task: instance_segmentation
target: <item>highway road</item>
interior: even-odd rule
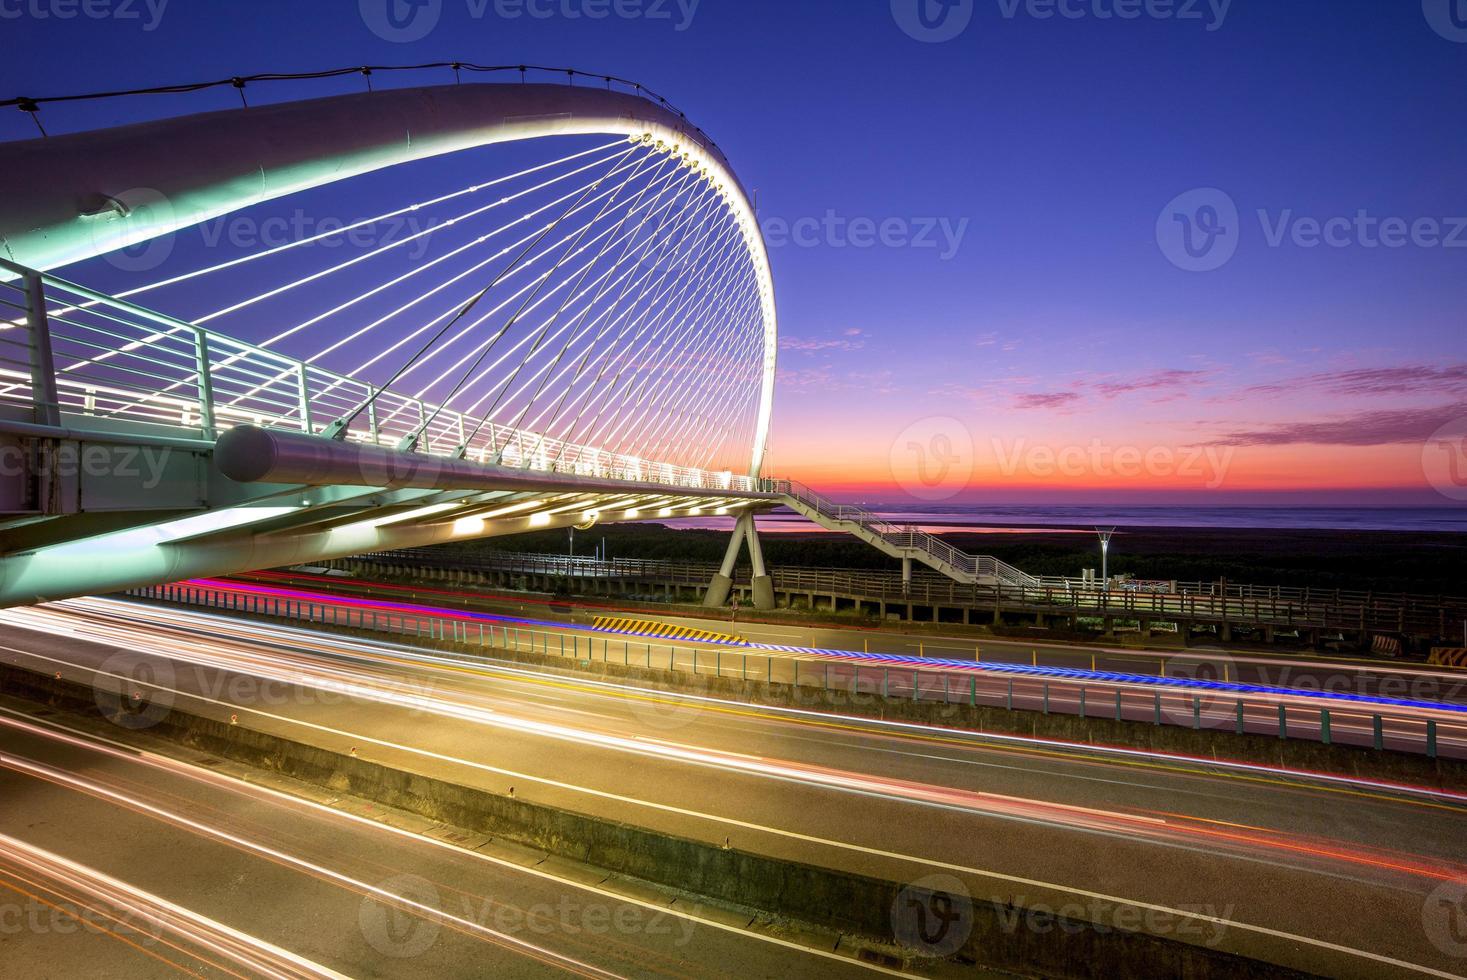
[[[130,750],[102,735],[0,704],[0,958],[9,977],[87,976],[152,978],[165,975],[327,977],[343,976],[660,977],[876,976],[883,971],[807,947],[676,894],[644,889],[636,900],[539,855],[398,814],[390,826],[357,811],[286,793],[258,773],[245,782],[230,764],[194,765]]]
[[[739,848],[908,882],[938,872],[957,876],[975,896],[1025,907],[1062,909],[1115,926],[1141,928],[1333,976],[1453,976],[1462,972],[1467,949],[1453,945],[1441,895],[1467,877],[1467,850],[1461,843],[1467,799],[1406,787],[1388,787],[866,720],[758,708],[542,670],[168,608],[94,599],[4,611],[0,657],[87,681],[112,656],[152,663],[156,684],[181,707],[373,758],[501,792]],[[1042,921],[1019,916],[1012,928],[1042,928]]]
[[[834,631],[813,640],[841,645],[815,648],[790,644],[791,636],[716,621],[659,617],[605,617],[605,610],[534,601],[490,603],[459,592],[427,593],[385,585],[266,573],[245,581],[219,580],[189,584],[191,601],[253,605],[296,616],[303,605],[319,620],[325,614],[400,632],[432,631],[479,644],[677,668],[681,670],[857,690],[871,697],[957,701],[1066,714],[1117,717],[1142,723],[1243,731],[1276,738],[1283,729],[1290,737],[1387,748],[1467,759],[1467,704],[1437,697],[1445,688],[1455,695],[1460,677],[1449,670],[1389,665],[1378,671],[1367,664],[1298,659],[1281,667],[1291,686],[1260,685],[1238,675],[1268,670],[1273,662],[1261,657],[1240,663],[1220,652],[1196,651],[1158,662],[1126,651],[1031,650],[1029,659],[1003,661],[1004,652],[970,646],[966,658],[866,652],[873,638]],[[749,646],[624,634],[617,629],[652,630],[661,624],[724,631],[737,628]],[[896,644],[903,638],[877,633],[876,642]]]
[[[1277,654],[1203,644],[1184,650],[1163,651],[1052,641],[1036,630],[1034,640],[944,634],[945,626],[920,627],[911,631],[761,622],[756,611],[695,618],[637,610],[625,611],[612,600],[566,598],[371,581],[344,576],[270,572],[240,578],[244,581],[273,582],[341,593],[426,600],[438,605],[503,613],[523,612],[544,619],[583,624],[602,615],[623,615],[734,633],[759,643],[923,657],[1053,666],[1236,681],[1253,684],[1467,704],[1467,672],[1385,660],[1304,654]]]

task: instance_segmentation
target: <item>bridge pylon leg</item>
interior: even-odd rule
[[[705,608],[721,608],[727,601],[732,588],[732,577],[743,540],[743,522],[746,515],[741,515],[737,520],[734,531],[730,540],[719,572],[715,574],[705,593],[703,604]]]
[[[753,603],[756,609],[765,610],[776,608],[771,579],[767,572],[752,513],[744,513],[738,518],[719,572],[714,576],[705,593],[703,605],[707,608],[720,608],[727,602],[732,586],[732,578],[741,546],[747,542],[753,569],[752,587],[753,591]]]
[[[747,513],[743,515],[744,533],[748,544],[752,567],[752,582],[753,604],[757,610],[774,610],[776,603],[771,578],[768,573],[752,513]]]

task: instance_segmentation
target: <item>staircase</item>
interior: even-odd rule
[[[996,584],[1035,587],[1042,585],[1039,580],[993,557],[970,555],[953,547],[938,537],[914,526],[893,524],[862,508],[837,503],[794,481],[769,481],[771,492],[780,494],[789,508],[828,530],[848,532],[893,557],[916,560],[959,582],[967,584]]]

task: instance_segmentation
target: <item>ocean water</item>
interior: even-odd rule
[[[862,505],[893,523],[915,525],[933,532],[996,533],[1020,530],[1036,533],[1091,533],[1094,526],[1230,528],[1243,529],[1314,529],[1467,533],[1467,508],[1206,507],[949,506],[918,509],[876,503]],[[758,518],[761,532],[806,532],[820,529],[794,514],[778,513]],[[728,527],[730,518],[678,522],[677,527]]]

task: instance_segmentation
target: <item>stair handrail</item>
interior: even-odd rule
[[[803,504],[833,521],[857,524],[880,537],[894,547],[921,551],[935,559],[967,574],[988,574],[1005,583],[1029,587],[1039,587],[1039,580],[992,556],[974,556],[960,550],[937,536],[914,525],[895,524],[857,505],[841,504],[827,498],[805,485],[793,480],[770,481],[772,491],[783,494]]]

